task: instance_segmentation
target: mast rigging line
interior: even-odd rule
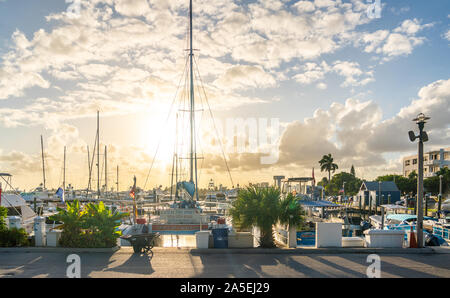
[[[164,126],[166,125],[168,121],[178,94],[178,91],[181,85],[181,82],[183,78],[186,71],[186,68],[188,60],[187,58],[186,61],[184,69],[179,81],[175,94],[173,99],[167,116],[165,121]],[[151,165],[145,181],[143,189],[145,189],[146,185],[148,181],[149,176],[154,165],[155,159],[159,149],[163,135],[161,132],[160,136],[154,157],[153,157]]]
[[[199,70],[197,61],[195,56],[194,55],[194,60],[197,72],[198,78],[200,82],[208,108],[209,111],[212,119],[214,128],[219,142],[222,153],[223,158],[227,169],[232,186],[234,189],[234,185],[231,174],[225,154],[223,147],[222,141],[218,133],[218,132],[214,117],[211,110],[204,86]]]

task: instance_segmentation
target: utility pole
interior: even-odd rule
[[[42,160],[43,176],[43,188],[46,189],[46,185],[45,170],[44,155],[43,142],[43,138],[41,134],[41,146]]]

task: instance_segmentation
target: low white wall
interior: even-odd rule
[[[316,248],[325,247],[342,247],[342,223],[334,223],[316,222]]]
[[[365,245],[365,239],[362,237],[342,237],[342,247],[364,247]]]
[[[253,241],[253,235],[249,232],[237,232],[233,233],[228,234],[228,247],[231,248],[252,248],[254,244]]]
[[[403,247],[404,238],[405,232],[400,230],[366,230],[364,233],[365,235],[367,246],[373,248],[384,248],[395,247],[399,248]]]

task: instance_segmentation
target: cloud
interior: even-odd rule
[[[336,73],[345,78],[345,80],[342,84],[341,87],[354,86],[362,86],[374,81],[373,75],[372,71],[364,72],[360,69],[359,63],[355,62],[347,61],[343,61],[337,60],[330,66],[324,60],[321,64],[311,63],[307,63],[301,68],[305,71],[303,73],[299,73],[293,76],[296,81],[303,84],[309,84],[315,82],[320,81],[324,79],[327,73]],[[323,82],[320,86],[323,88],[324,87]]]
[[[416,35],[422,30],[433,26],[434,23],[423,24],[417,19],[405,19],[400,25],[391,31],[387,30],[380,30],[370,33],[362,33],[358,43],[365,45],[364,51],[368,53],[375,53],[384,55],[384,61],[387,61],[397,56],[406,56],[412,53],[413,49],[424,42],[425,38]]]

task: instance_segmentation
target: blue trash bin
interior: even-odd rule
[[[214,244],[214,248],[228,248],[228,229],[226,228],[214,228],[216,229],[212,229],[213,240]]]

